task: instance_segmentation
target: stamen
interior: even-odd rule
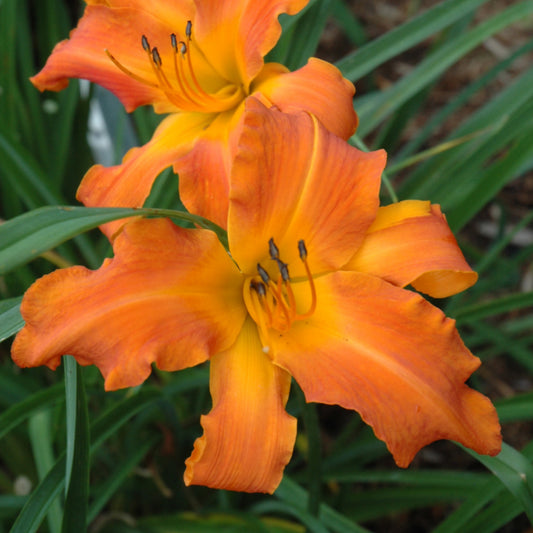
[[[270,258],[274,260],[279,259],[279,250],[277,246],[275,244],[273,238],[271,238],[268,243],[269,245]]]
[[[311,304],[309,310],[304,314],[298,316],[301,318],[306,318],[310,316],[315,312],[316,308],[317,301],[316,290],[314,284],[313,278],[310,271],[307,261],[307,250],[304,241],[300,240],[298,243],[298,247],[300,256],[305,268],[307,277],[310,285],[311,293]]]
[[[217,100],[209,94],[205,92],[199,83],[194,72],[192,65],[192,59],[191,48],[183,43],[182,46],[182,56],[186,55],[189,72],[191,78],[199,96],[209,101]],[[188,36],[187,45],[190,41],[190,37]],[[187,25],[186,32],[188,28],[189,29]]]
[[[155,74],[157,78],[160,83],[160,87],[164,92],[168,99],[176,105],[179,106],[180,104],[180,100],[175,98],[175,93],[162,68],[162,61],[159,53],[157,47],[154,47],[151,51],[147,50],[148,56],[152,59],[151,63]]]
[[[304,266],[311,293],[311,300],[309,308],[306,313],[298,313],[296,298],[290,277],[288,264],[281,260],[279,249],[272,238],[268,242],[270,257],[276,262],[279,272],[274,281],[266,270],[260,263],[256,263],[258,275],[248,280],[244,289],[244,296],[245,302],[251,316],[257,325],[265,353],[269,351],[271,346],[270,329],[282,333],[287,332],[295,321],[306,319],[316,311],[317,297],[314,282],[307,260],[308,253],[303,239],[298,242],[298,250],[300,258]],[[306,280],[298,277],[298,284]]]
[[[156,88],[158,87],[158,85],[137,75],[127,68],[120,63],[106,48],[104,51],[117,68],[119,68],[122,72],[136,81],[143,84]]]
[[[288,264],[285,263],[278,258],[275,258],[276,261],[281,275],[284,282],[288,283],[290,280],[288,268]]]
[[[178,55],[178,44],[185,44],[181,41],[178,43],[176,35],[173,33],[171,36],[171,44],[174,51],[173,62],[175,77],[179,85],[181,91],[186,98],[191,102],[195,104],[198,102],[189,95],[190,87],[187,89],[182,82],[183,74],[182,69],[178,67],[177,57]]]
[[[143,49],[148,52],[150,52],[150,46],[146,36],[144,35],[142,35],[141,41]]]
[[[244,89],[238,87],[232,82],[222,77],[235,91],[231,94],[224,90],[223,96],[219,97],[206,91],[199,82],[193,67],[192,48],[194,48],[194,54],[202,58],[202,63],[206,63],[218,74],[217,70],[212,65],[198,46],[193,46],[192,33],[192,22],[188,20],[185,27],[184,40],[180,41],[179,36],[174,33],[170,34],[170,41],[173,52],[174,79],[172,78],[171,67],[165,72],[164,62],[171,60],[165,54],[165,50],[160,54],[157,47],[152,48],[146,35],[141,35],[141,44],[144,51],[148,55],[149,62],[155,76],[155,80],[146,79],[141,75],[136,74],[122,64],[106,49],[105,52],[116,67],[129,77],[142,84],[161,90],[172,104],[183,110],[196,110],[214,112],[224,111],[237,105],[244,96]],[[179,53],[182,58],[177,58]]]
[[[298,248],[300,257],[304,262],[307,258],[307,250],[305,245],[304,240],[299,240],[298,243]]]
[[[178,41],[174,50],[174,67],[175,75],[181,90],[187,99],[194,104],[202,104],[203,95],[197,93],[191,85],[186,77],[182,63],[177,58],[178,52],[181,56],[181,59],[184,60],[188,49],[186,43],[182,41]],[[187,55],[189,69],[193,67],[190,64],[190,56]],[[172,41],[172,35],[171,37],[171,43]]]
[[[144,34],[141,39],[142,46],[149,58],[151,66],[160,85],[149,83],[152,87],[159,87],[165,94],[168,99],[178,107],[183,106],[183,101],[173,88],[165,74],[162,68],[162,60],[157,47],[151,49],[147,38]],[[178,74],[177,78],[183,93],[192,103],[197,103],[189,97],[187,92],[181,83],[180,77]],[[175,34],[171,34],[171,41],[173,48],[176,43],[176,38]],[[132,76],[139,81],[143,81],[140,78],[135,76],[131,73]]]
[[[252,289],[256,291],[259,295],[261,297],[265,297],[266,295],[266,288],[264,284],[264,283],[257,282],[255,281],[251,281],[250,285]]]
[[[269,276],[266,270],[258,263],[257,265],[257,269],[260,276],[264,284],[268,286],[269,285],[271,281]]]
[[[153,61],[158,68],[162,66],[162,61],[157,48],[155,47],[154,47],[151,52],[152,57]]]
[[[257,323],[260,338],[266,354],[268,352],[270,343],[269,340],[269,328],[272,323],[272,314],[265,297],[266,293],[266,288],[264,284],[254,280],[250,280],[249,290],[245,287],[244,297],[253,319]]]

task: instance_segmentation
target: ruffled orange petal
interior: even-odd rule
[[[348,139],[356,130],[358,119],[353,107],[353,97],[355,90],[353,84],[344,78],[339,70],[331,64],[316,58],[310,58],[307,65],[293,72],[288,72],[284,66],[273,63],[267,63],[263,70],[253,82],[252,91],[260,93],[281,111],[289,113],[301,110],[305,110],[317,117],[327,130],[344,139]]]
[[[100,269],[93,271],[80,267],[58,270],[40,279],[27,291],[20,308],[26,324],[13,343],[12,356],[16,364],[22,367],[45,365],[55,370],[63,354],[71,354],[82,365],[95,364],[104,375],[106,390],[138,385],[148,377],[153,362],[162,370],[174,371],[201,363],[214,354],[233,344],[245,318],[245,309],[242,300],[242,277],[213,233],[205,230],[183,230],[166,219],[136,220],[127,225],[114,242],[115,258],[106,260]]]
[[[194,16],[194,7],[190,1],[180,0],[169,2],[158,0],[147,2],[137,0],[133,2],[117,1],[91,3],[87,7],[75,30],[71,32],[70,38],[59,43],[54,49],[45,66],[31,81],[41,90],[61,90],[67,86],[69,78],[77,78],[88,79],[112,91],[122,102],[129,112],[143,104],[153,104],[159,112],[168,112],[175,108],[161,89],[138,81],[127,75],[114,65],[105,52],[106,48],[123,66],[150,83],[157,85],[157,79],[141,43],[141,37],[145,34],[152,46],[158,46],[163,56],[165,52],[161,47],[168,48],[167,53],[171,53],[170,35],[184,28],[188,20]]]
[[[297,241],[304,238],[308,251],[311,270],[315,273],[337,269],[348,261],[360,245],[378,209],[380,176],[385,164],[386,154],[382,151],[364,153],[350,146],[346,142],[330,133],[309,113],[285,114],[273,108],[269,109],[253,98],[248,98],[241,138],[232,169],[228,229],[231,250],[236,261],[244,272],[255,271],[257,261],[268,257],[268,240],[273,237],[278,246],[283,260],[291,266],[293,276],[304,275],[298,254]]]
[[[272,359],[292,375],[302,388],[308,401],[339,405],[359,412],[366,423],[372,426],[377,437],[385,441],[399,466],[406,467],[421,447],[440,439],[455,440],[481,454],[497,455],[501,445],[500,428],[495,410],[488,398],[466,386],[465,382],[481,363],[463,344],[452,320],[415,293],[398,288],[373,276],[351,272],[338,272],[315,280],[318,303],[316,313],[306,322],[295,322],[287,335],[272,335]]]
[[[141,147],[132,149],[125,155],[122,164],[113,167],[93,166],[84,177],[77,192],[77,198],[88,207],[141,207],[148,196],[156,177],[165,169],[177,161],[179,157],[190,150],[199,134],[207,127],[212,119],[211,115],[192,113],[183,113],[169,116],[158,126],[150,142]],[[101,226],[102,231],[110,238],[119,230],[126,220],[122,219]]]
[[[446,297],[462,291],[473,285],[478,278],[466,262],[439,206],[422,201],[404,201],[381,208],[361,247],[343,269],[365,272],[382,278],[401,287],[412,284],[414,288],[433,297]]]
[[[213,407],[209,414],[200,418],[205,434],[196,440],[192,454],[186,461],[187,466],[184,477],[186,485],[197,484],[215,488],[247,492],[273,492],[281,481],[283,470],[291,457],[296,435],[296,419],[286,413],[284,408],[288,397],[291,377],[285,371],[275,366],[261,348],[255,324],[249,319],[245,324],[236,342],[230,349],[211,358],[210,383]]]
[[[281,33],[281,27],[277,19],[280,13],[295,14],[307,4],[308,0],[196,0],[197,16],[195,22],[195,34],[205,55],[210,58],[211,62],[226,79],[234,83],[242,83],[246,91],[251,80],[262,68],[264,55],[273,48]]]

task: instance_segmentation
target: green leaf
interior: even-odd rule
[[[48,473],[31,495],[27,501],[12,527],[9,533],[35,533],[38,529],[51,504],[60,493],[64,485],[65,459],[65,455],[63,454]]]
[[[533,523],[533,465],[524,455],[505,443],[503,443],[502,450],[499,455],[495,457],[483,456],[476,453],[464,447],[464,449],[493,472],[522,505],[531,523]]]
[[[159,440],[160,436],[155,436],[146,442],[138,446],[133,450],[129,452],[107,477],[104,487],[102,487],[98,494],[92,502],[88,514],[88,523],[92,522],[97,516],[110,499],[120,487],[126,478],[139,463],[148,453]]]
[[[0,225],[0,276],[44,253],[80,233],[111,221],[128,217],[145,215],[170,217],[193,223],[216,232],[223,245],[227,246],[227,233],[215,224],[201,217],[178,211],[157,209],[103,208],[54,206],[40,208],[12,219]]]
[[[65,483],[66,487],[69,487],[71,477],[76,437],[77,397],[77,378],[78,376],[76,360],[71,356],[68,355],[63,357],[65,389],[66,421],[66,462]]]
[[[453,231],[458,231],[480,211],[505,185],[518,176],[523,166],[531,161],[533,154],[533,144],[531,140],[533,136],[533,128],[522,127],[523,133],[508,152],[497,162],[486,169],[479,170],[476,182],[478,184],[468,193],[463,193],[454,208],[449,214],[448,222]]]
[[[30,396],[10,407],[0,414],[0,439],[12,429],[38,411],[50,405],[55,404],[62,399],[64,390],[63,384],[57,384],[34,393]]]
[[[90,439],[87,403],[81,367],[74,363],[77,369],[76,389],[75,387],[76,397],[72,398],[67,397],[67,401],[75,401],[76,409],[74,439],[74,448],[72,458],[72,468],[67,491],[62,528],[62,533],[68,533],[76,531],[85,531],[87,526],[90,461],[89,457]],[[72,439],[72,428],[67,428]],[[73,390],[67,384],[66,391]]]
[[[304,533],[304,529],[287,520],[273,519],[268,517],[258,518],[250,513],[228,512],[220,513],[201,514],[181,513],[143,518],[138,521],[138,527],[144,533],[248,533],[252,531],[259,533]]]
[[[55,204],[64,202],[64,199],[57,193],[46,175],[39,166],[32,154],[23,146],[10,139],[0,130],[0,160],[2,164],[0,171],[2,182],[8,183],[12,189],[16,191],[18,195],[24,202],[28,208],[36,208],[44,203]]]
[[[275,492],[275,496],[286,504],[300,513],[306,513],[309,497],[307,492],[285,474],[282,481]],[[340,533],[369,533],[367,530],[356,524],[324,503],[320,505],[319,517],[320,522],[333,532]]]
[[[29,433],[33,454],[39,477],[41,481],[46,477],[48,472],[53,466],[55,462],[53,450],[53,440],[50,410],[40,410],[31,417],[29,421]],[[50,503],[47,519],[51,533],[59,533],[60,527],[62,510],[58,500],[54,499]]]
[[[293,517],[305,526],[305,531],[308,533],[329,533],[329,531],[320,520],[305,510],[298,509],[283,501],[268,500],[255,505],[253,509],[256,514],[279,514],[288,515]]]
[[[449,152],[438,155],[420,165],[405,181],[399,188],[399,196],[403,198],[430,198],[434,201],[441,202],[451,193],[462,190],[465,183],[469,188],[471,180],[475,181],[477,169],[484,170],[486,165],[484,160],[479,163],[482,154],[490,163],[492,158],[499,156],[505,146],[502,142],[500,132],[496,131],[490,137],[474,140]],[[477,111],[467,118],[446,140],[447,142],[491,127],[505,120],[505,131],[514,132],[515,137],[523,132],[521,127],[524,117],[530,119],[529,115],[523,115],[530,105],[533,93],[531,89],[533,82],[533,68],[530,68]],[[478,168],[472,166],[470,162],[473,157],[478,161]],[[470,171],[466,173],[464,166],[470,166]],[[510,142],[513,136],[504,142]]]
[[[65,453],[63,453],[52,468],[31,495],[9,533],[35,533],[42,521],[49,507],[64,486],[65,480]],[[114,405],[94,422],[90,427],[91,441],[91,454],[109,437],[114,433],[136,414],[153,401],[161,398],[161,393],[154,389],[143,389],[133,396],[127,398]]]
[[[533,419],[533,393],[525,393],[508,398],[500,399],[495,402],[499,418],[502,423],[524,420],[529,420]]]
[[[380,65],[430,37],[441,30],[461,19],[488,0],[447,0],[428,10],[417,17],[376,39],[337,62],[336,66],[340,69],[345,77],[353,81],[360,79]]]
[[[533,12],[533,2],[529,0],[511,6],[464,34],[450,41],[431,54],[409,74],[393,85],[387,90],[380,93],[369,102],[361,104],[358,109],[360,123],[358,135],[363,137],[408,100],[441,75],[444,71],[470,51],[494,34],[516,21],[522,19]]]
[[[508,295],[490,301],[463,307],[454,313],[454,317],[458,323],[464,324],[483,319],[492,316],[503,313],[533,306],[533,291],[529,292]]]
[[[20,304],[23,297],[16,297],[0,301],[0,342],[14,334],[24,326],[24,321],[20,313]]]
[[[433,530],[433,533],[457,533],[462,532],[474,517],[486,506],[492,501],[497,500],[502,496],[505,496],[505,490],[497,479],[493,478],[478,490],[473,492],[469,498],[455,511],[444,520],[438,527]]]
[[[67,240],[82,232],[95,227],[106,222],[140,214],[133,209],[119,208],[52,207],[45,207],[23,214],[0,225],[0,276],[31,260]]]
[[[295,70],[303,66],[307,61],[310,56],[314,55],[319,43],[320,37],[327,21],[327,17],[330,6],[330,0],[317,0],[305,10],[288,31],[284,32],[286,36],[290,38],[290,45],[287,49],[283,64],[291,70]]]

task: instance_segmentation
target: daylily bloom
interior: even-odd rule
[[[66,86],[69,78],[85,78],[101,85],[116,94],[129,112],[143,104],[152,104],[157,113],[170,113],[157,128],[150,142],[127,153],[121,165],[107,168],[97,165],[88,170],[78,191],[78,199],[88,206],[142,207],[158,174],[171,165],[180,176],[180,198],[190,211],[226,227],[229,189],[228,172],[238,136],[238,126],[245,98],[253,94],[262,97],[264,103],[287,112],[306,110],[317,116],[327,129],[346,140],[355,131],[357,120],[352,101],[354,87],[329,63],[313,58],[302,69],[292,72],[278,63],[264,63],[263,57],[276,43],[282,30],[276,18],[282,12],[293,14],[304,8],[308,0],[153,0],[149,2],[134,0],[86,0],[87,6],[78,26],[67,39],[56,46],[42,71],[31,79],[40,90],[60,90]],[[110,238],[124,221],[116,221],[103,227]]]
[[[185,472],[185,483],[243,491],[274,492],[290,459],[296,435],[296,420],[284,411],[292,376],[304,391],[307,401],[334,404],[358,411],[380,439],[384,440],[399,466],[406,467],[420,448],[438,439],[452,439],[483,454],[497,454],[502,443],[497,415],[489,399],[464,384],[480,363],[462,343],[454,322],[417,293],[404,288],[408,283],[432,296],[449,296],[472,285],[477,277],[465,261],[439,208],[422,201],[407,201],[379,208],[378,192],[386,154],[382,151],[363,153],[330,133],[310,113],[284,114],[250,98],[247,104],[239,147],[232,169],[228,222],[229,255],[211,230],[180,228],[167,219],[137,220],[127,224],[114,241],[114,256],[95,271],[74,267],[57,271],[37,281],[26,294],[20,309],[27,324],[15,339],[12,355],[17,365],[57,367],[63,354],[72,354],[81,365],[97,364],[108,390],[141,384],[150,374],[152,362],[162,370],[174,371],[210,360],[211,412],[201,418],[204,433],[196,442]]]

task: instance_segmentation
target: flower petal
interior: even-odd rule
[[[223,353],[219,353],[211,359],[210,384],[213,406],[211,412],[200,419],[205,433],[196,440],[192,454],[186,461],[187,466],[184,477],[186,485],[197,484],[223,489],[247,492],[273,492],[281,481],[283,470],[291,457],[296,435],[296,419],[286,413],[285,409],[290,387],[290,375],[274,365],[261,348],[255,324],[249,319],[245,324],[234,345]]]
[[[414,288],[433,297],[447,297],[467,289],[477,281],[477,275],[466,262],[439,206],[422,201],[410,200],[379,208],[376,220],[371,226],[361,248],[343,269],[365,272],[382,278],[401,287],[412,284]]]
[[[223,228],[227,227],[229,195],[229,179],[231,163],[235,153],[241,128],[240,121],[244,107],[243,103],[237,110],[219,114],[202,134],[192,149],[174,163],[174,171],[179,174],[180,198],[184,205],[190,212],[204,217],[214,222]]]
[[[179,0],[171,2],[156,0],[149,2],[120,0],[88,5],[76,29],[71,32],[70,38],[59,43],[54,49],[45,66],[31,81],[41,90],[61,90],[67,86],[69,78],[78,78],[87,79],[112,91],[122,102],[129,112],[143,104],[154,104],[158,112],[167,112],[175,108],[169,101],[164,92],[151,84],[159,85],[149,60],[141,43],[141,38],[144,34],[152,44],[166,45],[171,53],[170,35],[185,26],[186,22],[194,16],[194,7],[189,0]],[[121,71],[106,54],[106,49],[125,67],[148,82],[144,84]]]
[[[244,272],[255,272],[256,262],[268,257],[268,240],[273,237],[280,250],[280,257],[290,265],[292,275],[303,275],[297,244],[298,240],[304,239],[308,249],[311,269],[314,273],[338,269],[351,258],[361,243],[377,212],[380,176],[385,164],[386,154],[382,151],[364,153],[351,146],[325,129],[316,118],[306,113],[285,114],[273,108],[268,109],[251,96],[247,101],[242,135],[232,169],[228,229],[231,250],[236,261]]]
[[[155,180],[160,172],[174,163],[193,146],[195,140],[212,119],[210,115],[191,113],[169,115],[158,127],[149,143],[141,147],[131,149],[125,156],[122,163],[113,167],[93,166],[84,177],[77,192],[77,198],[85,205],[91,207],[141,207],[148,196]],[[101,226],[102,230],[110,239],[126,221],[122,219]]]
[[[465,382],[479,365],[479,360],[473,356],[463,344],[452,320],[415,293],[398,288],[373,276],[351,272],[338,272],[315,280],[318,300],[316,312],[309,320],[295,323],[288,334],[271,337],[273,361],[292,374],[303,390],[308,401],[335,404],[358,411],[366,422],[372,426],[377,437],[385,441],[399,466],[406,467],[420,448],[436,440],[447,439],[457,441],[479,453],[494,455],[499,452],[501,444],[500,429],[495,409],[488,398],[466,386]]]
[[[358,119],[353,107],[353,97],[355,90],[353,84],[344,78],[339,70],[331,64],[316,58],[310,58],[307,64],[294,72],[289,72],[281,65],[273,63],[267,63],[262,71],[252,85],[252,91],[261,93],[275,106],[283,112],[293,112],[304,110],[316,116],[326,129],[346,140],[354,133],[358,123]]]
[[[20,310],[27,324],[13,341],[12,358],[21,367],[45,365],[53,369],[58,366],[62,355],[71,354],[83,365],[95,364],[103,374],[107,390],[137,385],[144,381],[151,372],[150,364],[154,361],[161,370],[174,371],[201,363],[233,343],[244,322],[245,310],[242,300],[242,277],[213,233],[205,230],[186,230],[176,226],[166,219],[136,220],[127,225],[114,242],[115,258],[106,260],[100,269],[92,272],[80,266],[56,271],[38,280],[25,294]]]
[[[273,48],[281,33],[281,26],[276,18],[282,13],[295,14],[307,4],[309,0],[195,0],[197,11],[194,30],[201,49],[223,76],[234,83],[242,83],[247,91],[250,80],[262,69],[264,55]]]

